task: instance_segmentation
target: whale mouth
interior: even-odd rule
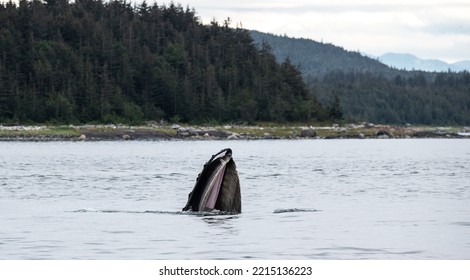
[[[222,184],[225,173],[226,165],[228,163],[221,159],[222,164],[214,171],[202,195],[199,205],[199,209],[205,211],[212,211],[215,207],[219,194]]]
[[[234,162],[232,158],[232,153],[231,149],[225,149],[212,156],[210,160],[205,164],[203,170],[198,176],[196,183],[192,191],[189,195],[187,204],[182,211],[192,210],[190,211],[209,211],[216,210],[241,213],[241,206],[240,189],[238,176]]]

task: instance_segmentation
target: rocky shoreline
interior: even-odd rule
[[[53,126],[0,126],[0,141],[98,141],[163,140],[248,140],[271,139],[384,139],[407,138],[470,138],[470,127],[422,127],[378,125],[367,123],[355,124],[324,126],[254,126],[236,125],[212,126],[188,126],[177,124],[149,124],[142,126],[109,125]]]

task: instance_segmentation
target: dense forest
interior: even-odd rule
[[[20,0],[18,4],[11,1],[0,5],[0,123],[56,122],[60,123],[123,122],[139,123],[143,121],[164,119],[183,122],[234,121],[252,122],[257,121],[303,121],[328,119],[332,110],[324,109],[308,89],[298,68],[288,60],[278,63],[267,44],[257,49],[248,31],[231,27],[230,18],[221,23],[214,21],[207,25],[201,23],[193,10],[172,3],[167,6],[149,5],[144,2],[138,5],[119,0],[106,1],[100,0],[44,0]]]
[[[398,75],[393,79],[388,79],[383,76],[370,73],[363,73],[345,72],[337,70],[316,81],[311,81],[312,89],[320,101],[328,104],[336,102],[341,109],[344,117],[350,120],[364,120],[378,123],[405,124],[409,123],[413,124],[470,125],[470,76],[469,72],[451,73],[437,73],[435,78],[431,81],[427,80],[424,74],[420,74],[407,78]]]
[[[404,71],[388,67],[376,60],[355,52],[347,51],[334,45],[322,43],[307,39],[298,39],[251,31],[252,36],[257,44],[261,48],[263,44],[269,44],[279,62],[287,58],[302,71],[305,80],[312,92],[324,106],[332,104],[332,108],[341,108],[343,115],[347,120],[357,120],[381,123],[404,124],[409,123],[413,124],[470,125],[470,75],[467,71],[457,72],[445,72],[441,73],[417,71]]]
[[[173,3],[166,5],[132,4],[123,0],[106,1],[102,0],[21,0],[0,4],[0,124],[53,122],[60,123],[139,123],[149,120],[165,120],[188,122],[244,122],[267,121],[283,122],[330,121],[344,118],[349,121],[366,121],[379,123],[414,124],[470,125],[470,74],[466,72],[433,73],[393,69],[371,58],[335,46],[306,39],[296,39],[234,28],[228,18],[220,24],[214,20],[206,26],[201,23],[194,10]]]
[[[360,72],[365,73],[367,72],[380,73],[387,76],[392,76],[396,75],[397,71],[378,61],[354,51],[349,51],[329,43],[318,42],[310,39],[298,38],[292,38],[285,35],[279,36],[252,30],[250,33],[255,43],[259,46],[266,44],[270,45],[275,56],[278,62],[282,62],[288,57],[294,65],[299,65],[303,74],[306,79],[312,79],[321,78],[333,71],[340,70],[344,72]]]

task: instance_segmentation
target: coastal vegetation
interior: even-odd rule
[[[194,9],[186,8],[172,2],[168,5],[133,4],[124,0],[19,0],[0,4],[0,125],[69,124],[142,124],[146,122],[164,120],[171,123],[210,124],[242,123],[251,124],[271,122],[279,124],[300,123],[307,125],[368,122],[398,125],[433,125],[470,126],[470,74],[466,72],[435,73],[394,69],[357,52],[344,50],[331,44],[268,34],[242,29],[240,24],[233,24],[229,18],[220,23],[214,19],[209,25],[202,24]]]
[[[255,31],[251,31],[252,36],[259,47],[265,44],[269,44],[278,62],[289,58],[292,64],[298,65],[309,88],[323,106],[329,106],[334,103],[335,99],[339,102],[343,115],[346,119],[359,120],[377,123],[395,124],[456,125],[470,125],[470,75],[469,71],[454,72],[450,71],[442,72],[407,71],[388,67],[377,60],[355,51],[348,51],[328,43],[318,42],[308,39],[300,39],[274,35]]]
[[[0,124],[27,124],[44,123],[67,124],[100,123],[122,123],[139,124],[145,121],[166,119],[175,122],[206,123],[272,121],[278,122],[307,121],[331,119],[328,112],[309,91],[298,68],[287,60],[278,64],[267,46],[257,50],[248,31],[240,28],[232,28],[230,18],[219,24],[215,19],[208,25],[202,25],[194,10],[172,3],[167,6],[148,5],[145,1],[139,4],[118,0],[105,1],[99,0],[31,0],[20,0],[18,4],[11,1],[0,5]]]

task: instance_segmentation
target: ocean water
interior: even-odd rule
[[[217,141],[93,142],[0,142],[0,259],[211,259],[470,259],[470,141],[463,139],[404,139],[400,140],[295,140]],[[197,214],[181,212],[198,174],[211,155],[226,147],[232,148],[241,183],[243,212],[237,216],[214,213]]]

